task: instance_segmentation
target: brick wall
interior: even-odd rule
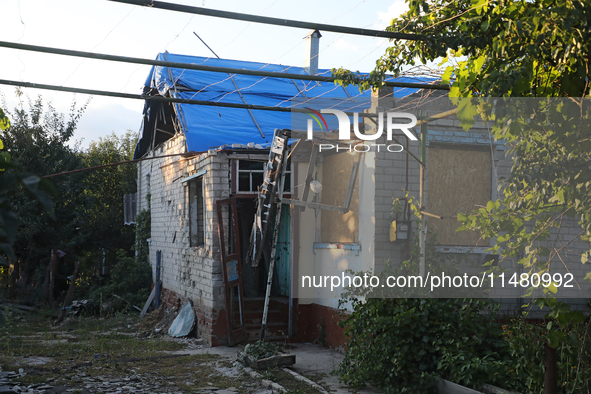
[[[149,257],[155,279],[156,251],[162,250],[161,275],[164,296],[168,304],[182,303],[191,298],[198,320],[198,335],[213,344],[224,340],[218,336],[226,333],[216,333],[217,320],[224,307],[223,292],[223,282],[215,207],[215,200],[229,197],[229,166],[227,156],[214,154],[200,154],[189,159],[178,156],[144,161],[138,164],[138,209],[146,209],[148,205],[146,197],[149,196],[151,211],[151,236]],[[206,170],[203,176],[205,209],[205,245],[200,247],[191,247],[189,241],[188,184],[181,182],[184,178]],[[147,154],[147,156],[160,156],[186,152],[185,136],[178,134]]]

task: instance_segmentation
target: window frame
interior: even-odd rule
[[[205,184],[205,173],[200,173],[183,180],[186,182],[187,190],[189,233],[189,243],[190,247],[201,248],[206,246],[206,215]],[[197,234],[195,234],[194,226],[197,225]],[[197,208],[197,214],[193,213],[195,208]],[[194,206],[193,203],[193,199],[197,199]],[[199,211],[199,205],[201,205],[201,209]],[[196,235],[197,239],[193,240]],[[200,198],[202,202],[198,202]],[[201,221],[201,226],[198,225]],[[201,232],[199,229],[201,227]]]
[[[242,197],[255,197],[258,195],[256,190],[243,191],[239,189],[239,178],[240,172],[247,173],[262,173],[264,178],[264,166],[262,171],[239,170],[240,161],[253,162],[260,162],[264,164],[268,162],[268,157],[261,157],[260,159],[256,158],[242,159],[232,159],[231,168],[231,190],[232,194]],[[291,198],[293,189],[294,173],[291,163],[290,162],[286,173],[291,178],[289,178],[291,189],[284,192],[284,198]],[[252,190],[252,174],[250,177],[250,187]]]

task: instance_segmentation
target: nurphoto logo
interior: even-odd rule
[[[379,130],[374,134],[365,134],[360,132],[359,127],[359,113],[355,112],[353,115],[353,121],[352,130],[357,138],[364,141],[374,141],[380,138],[383,134],[385,129],[387,141],[392,141],[393,130],[400,130],[412,141],[417,141],[417,138],[409,129],[417,125],[417,119],[413,114],[400,112],[387,112],[385,116],[386,120],[384,123],[384,112],[379,112],[377,124]],[[312,119],[307,119],[307,140],[313,140],[313,134],[314,120],[318,125],[321,131],[328,130],[327,122],[321,114],[331,114],[337,116],[339,124],[339,140],[350,140],[351,122],[349,117],[345,112],[334,109],[321,109],[320,112],[309,108],[305,108],[311,112],[307,113]],[[338,152],[340,150],[345,150],[359,152],[369,152],[373,146],[378,152],[382,149],[392,152],[400,152],[404,150],[401,144],[372,144],[362,143],[345,147],[334,144],[319,144],[319,151],[334,149]],[[410,123],[395,123],[394,119],[409,119]]]

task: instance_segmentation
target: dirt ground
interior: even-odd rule
[[[231,358],[205,351],[200,354],[183,355],[183,351],[190,351],[204,346],[195,338],[174,339],[164,335],[138,335],[139,316],[118,315],[100,318],[92,317],[70,317],[58,327],[52,327],[49,319],[39,316],[7,316],[5,325],[0,328],[0,392],[45,393],[165,393],[231,394],[236,393],[264,394],[272,391],[261,387],[261,379],[253,379]],[[317,393],[314,389],[298,381],[291,380],[278,371],[265,371],[263,378],[281,380],[288,393]]]

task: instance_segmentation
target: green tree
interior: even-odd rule
[[[84,182],[84,192],[89,201],[85,208],[86,224],[85,231],[92,245],[87,252],[87,256],[96,259],[100,253],[106,258],[108,263],[115,262],[117,250],[123,250],[128,256],[133,255],[132,248],[134,241],[134,226],[124,225],[124,195],[136,192],[136,166],[130,163],[112,166],[108,165],[132,160],[137,138],[135,132],[128,130],[123,136],[117,136],[114,132],[106,137],[99,137],[98,141],[93,141],[83,155],[83,163],[85,167],[106,166],[88,172]]]
[[[410,10],[394,20],[386,30],[423,35],[424,39],[417,41],[397,40],[376,63],[376,67],[366,78],[345,69],[333,70],[345,83],[356,83],[365,88],[381,86],[386,73],[399,74],[406,66],[414,65],[417,60],[423,63],[443,58],[442,65],[447,63],[447,68],[443,79],[444,83],[452,82],[450,97],[488,96],[493,97],[563,97],[583,97],[589,95],[589,68],[591,4],[585,1],[569,0],[461,0],[452,2],[445,0],[408,0]]]
[[[46,267],[50,259],[50,252],[52,248],[64,250],[67,254],[66,262],[73,263],[76,255],[84,246],[86,241],[79,231],[84,225],[84,217],[78,207],[85,205],[86,198],[83,192],[83,174],[74,174],[70,176],[52,178],[52,184],[56,195],[53,214],[46,210],[37,203],[35,196],[19,193],[12,193],[7,200],[19,220],[18,229],[14,238],[14,245],[12,283],[12,291],[34,285],[39,289],[46,277]],[[11,158],[11,164],[24,171],[42,176],[80,168],[82,164],[79,152],[76,147],[68,146],[85,107],[78,108],[73,104],[68,119],[62,114],[58,113],[51,104],[43,104],[41,97],[29,103],[29,109],[20,108],[15,110],[10,125],[2,134],[5,147]],[[62,263],[59,268],[64,278],[71,273],[71,268]]]
[[[505,140],[514,160],[510,177],[502,184],[504,192],[500,199],[471,214],[459,215],[464,227],[480,231],[485,237],[496,238],[496,251],[505,257],[516,257],[525,267],[540,271],[547,269],[553,260],[559,260],[564,243],[556,242],[550,247],[541,246],[539,241],[548,240],[552,227],[560,228],[568,216],[577,218],[581,230],[568,243],[578,239],[591,241],[591,135],[589,102],[591,69],[590,65],[591,39],[591,5],[589,1],[565,0],[458,0],[410,0],[408,12],[393,20],[387,30],[424,35],[420,41],[396,41],[376,63],[376,67],[367,78],[345,69],[332,70],[343,84],[356,83],[362,88],[381,87],[386,73],[398,74],[407,66],[442,59],[440,66],[444,66],[443,83],[451,85],[450,97],[458,106],[458,116],[465,128],[469,128],[476,114],[494,122],[492,133],[497,140]],[[493,113],[493,107],[486,97],[529,98],[555,97],[556,101],[535,100],[531,102],[501,103],[502,111]],[[589,262],[589,251],[580,256],[583,263]]]
[[[5,161],[11,158],[10,166],[43,176],[59,174],[50,178],[55,190],[54,216],[43,210],[35,200],[35,193],[28,197],[18,192],[19,185],[16,181],[2,182],[0,193],[0,215],[6,213],[6,221],[2,215],[2,229],[11,230],[0,233],[2,250],[11,261],[13,268],[10,287],[13,294],[39,298],[46,290],[51,249],[60,249],[67,254],[58,264],[58,279],[56,294],[66,289],[66,277],[70,275],[76,260],[81,261],[80,277],[88,281],[95,273],[95,263],[100,259],[104,259],[108,265],[116,266],[115,274],[119,281],[127,270],[135,270],[127,262],[133,261],[134,227],[124,225],[123,210],[123,194],[135,192],[136,170],[134,164],[118,164],[132,159],[136,140],[134,132],[128,131],[122,136],[112,134],[91,143],[87,151],[82,151],[71,141],[85,106],[78,108],[73,103],[69,116],[57,112],[51,104],[44,104],[40,97],[29,104],[28,110],[21,108],[15,110],[9,127],[5,127],[2,136],[7,152],[2,152],[1,159]],[[26,175],[20,187],[34,192],[41,185],[49,183],[46,179]],[[132,278],[132,284],[144,289],[146,280],[140,279],[139,274]],[[1,118],[0,124],[8,126],[8,121]],[[114,283],[112,288],[122,287],[122,283]],[[2,173],[3,180],[13,175]],[[128,285],[126,291],[133,293],[134,289]],[[87,171],[73,171],[85,168],[92,168]],[[149,267],[147,277],[151,279]],[[139,270],[145,267],[138,265]]]

